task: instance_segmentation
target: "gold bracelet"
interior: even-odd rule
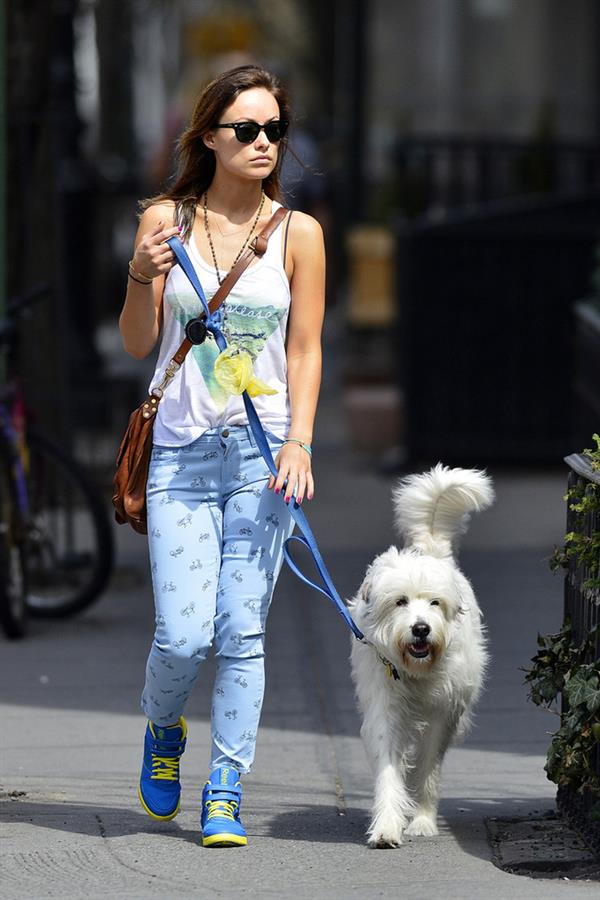
[[[137,283],[146,286],[150,285],[153,282],[143,281],[137,278],[133,275],[131,271],[128,272],[128,277]]]
[[[145,283],[149,284],[153,281],[153,277],[148,276],[143,273],[137,271],[133,266],[133,259],[128,262],[129,273],[133,276],[135,281],[138,278],[148,279]]]

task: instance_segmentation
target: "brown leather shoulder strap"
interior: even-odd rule
[[[268,241],[275,230],[288,213],[288,208],[281,207],[275,211],[267,224],[255,238],[248,248],[225,278],[209,303],[209,309],[212,315],[223,302],[241,275],[256,256],[263,256],[267,249]]]

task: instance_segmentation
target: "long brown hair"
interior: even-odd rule
[[[281,119],[290,122],[290,106],[287,91],[276,76],[257,65],[243,65],[224,72],[205,88],[197,101],[189,124],[179,137],[176,148],[177,172],[174,182],[164,193],[142,201],[140,207],[144,210],[156,203],[171,199],[175,204],[175,222],[183,228],[183,236],[192,230],[197,203],[208,188],[214,176],[216,164],[214,151],[204,144],[202,137],[217,124],[224,110],[233,103],[240,93],[251,88],[266,88],[278,102]],[[287,139],[283,138],[279,146],[276,166],[263,182],[263,188],[268,197],[279,202],[283,200],[280,184],[281,165],[287,148]]]

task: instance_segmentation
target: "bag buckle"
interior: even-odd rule
[[[172,359],[167,366],[161,382],[151,390],[151,395],[161,399],[165,389],[170,381],[180,369],[180,364],[173,359]]]

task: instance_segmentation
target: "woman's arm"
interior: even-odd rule
[[[179,233],[179,228],[172,227],[174,204],[157,204],[145,210],[140,220],[135,242],[135,249],[132,261],[133,269],[141,275],[153,278],[147,285],[128,277],[126,297],[119,321],[119,325],[125,349],[129,354],[138,359],[143,359],[152,351],[158,338],[162,321],[162,299],[166,275],[174,263],[174,254],[164,242],[167,238]]]
[[[322,229],[313,217],[294,211],[290,224],[288,246],[291,262],[291,302],[288,327],[287,354],[288,385],[291,410],[291,422],[289,436],[310,445],[313,435],[313,429],[321,378],[321,333],[324,313],[325,291],[325,256]],[[285,499],[288,503],[295,488],[298,502],[302,502],[305,495],[312,500],[314,489],[310,456],[299,444],[291,443],[283,446],[277,457],[278,477],[270,479],[269,486],[280,492],[287,477],[288,483],[285,494]]]

